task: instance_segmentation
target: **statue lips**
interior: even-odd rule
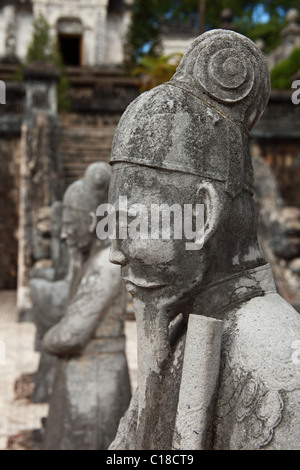
[[[142,288],[150,289],[154,289],[161,288],[166,286],[166,284],[161,284],[153,282],[149,282],[145,280],[136,278],[129,278],[123,277],[124,282],[127,284]]]

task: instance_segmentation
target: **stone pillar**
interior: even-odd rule
[[[16,54],[16,14],[14,5],[7,5],[4,9],[4,32],[5,48],[4,57],[2,57],[2,61],[6,63],[14,63],[18,61]]]
[[[60,73],[57,68],[49,64],[43,64],[33,63],[27,67],[24,73],[25,78],[26,90],[25,113],[29,116],[35,116],[40,113],[43,113],[50,116],[55,116],[57,113],[57,84],[59,79]]]
[[[289,57],[292,52],[296,47],[300,47],[300,34],[299,15],[299,11],[296,9],[290,9],[286,16],[287,26],[282,30],[281,35],[283,39],[281,44],[267,56],[267,60],[270,71],[274,66],[283,60]]]
[[[59,146],[59,120],[57,116],[57,84],[59,77],[59,71],[51,65],[43,64],[32,64],[25,71],[25,86],[26,90],[25,111],[21,132],[20,194],[19,211],[19,235],[17,304],[21,319],[24,318],[24,313],[31,309],[31,305],[29,283],[30,271],[36,261],[47,260],[50,264],[50,230],[51,206],[53,202],[62,198],[63,189],[62,178],[62,164]]]
[[[105,60],[105,32],[106,14],[104,10],[99,10],[97,14],[97,25],[96,29],[97,33],[96,52],[96,63],[99,64],[103,64]]]
[[[290,52],[296,47],[300,47],[300,32],[299,17],[299,13],[297,9],[290,9],[286,16],[287,26],[282,30],[283,41],[284,47]]]

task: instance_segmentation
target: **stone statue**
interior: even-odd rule
[[[299,449],[300,421],[300,316],[276,291],[270,266],[262,256],[257,240],[257,211],[253,198],[253,174],[248,139],[249,132],[260,118],[268,101],[270,90],[269,74],[264,56],[251,40],[235,32],[218,29],[207,32],[195,39],[186,52],[172,79],[137,98],[123,114],[114,137],[111,162],[113,168],[109,199],[123,225],[116,224],[118,231],[124,231],[124,218],[127,217],[128,236],[113,239],[110,257],[111,262],[121,265],[121,274],[132,297],[137,326],[138,362],[138,386],[109,450],[157,449]],[[169,218],[171,236],[152,235],[153,217],[147,239],[144,226],[141,238],[132,229],[144,220],[139,214],[152,213],[153,205],[165,206],[161,213],[161,228],[167,207],[175,217]],[[183,209],[192,203],[194,214],[193,223],[197,228],[197,212],[204,208],[204,224],[195,232],[191,245],[174,230],[181,219],[175,214],[175,206]],[[125,198],[127,211],[124,216]]]
[[[33,403],[47,403],[52,393],[57,361],[56,357],[47,353],[42,347],[43,338],[47,331],[60,321],[66,312],[67,307],[70,281],[68,277],[66,278],[55,282],[44,279],[36,278],[30,280],[31,295],[33,307],[34,319],[37,328],[36,333],[35,347],[36,351],[40,351],[40,357],[39,366],[35,376],[35,383],[33,395]]]
[[[51,248],[51,255],[53,267],[55,274],[55,280],[64,279],[68,275],[69,269],[69,254],[67,246],[66,241],[62,236],[62,217],[63,205],[61,201],[55,201],[52,205],[51,228],[51,240],[50,244]]]
[[[33,317],[36,327],[36,332],[35,349],[41,353],[38,370],[35,375],[35,383],[33,395],[33,403],[47,403],[52,393],[56,367],[57,357],[46,353],[42,347],[42,341],[45,334],[48,330],[61,320],[66,311],[68,301],[71,272],[71,268],[69,260],[69,255],[65,241],[61,236],[62,226],[62,202],[56,201],[52,204],[51,211],[51,226],[50,230],[51,236],[50,244],[51,248],[51,266],[47,268],[38,268],[35,266],[31,271],[31,278],[30,283]]]
[[[122,283],[119,267],[109,263],[109,243],[98,239],[96,233],[96,211],[99,204],[106,203],[111,171],[106,163],[94,163],[87,168],[83,179],[72,184],[65,193],[63,203],[63,227],[72,262],[72,278],[70,282],[69,297],[66,313],[61,320],[46,333],[43,342],[44,351],[58,358],[45,435],[45,449],[74,450],[106,450],[116,434],[119,421],[129,405],[131,396],[129,375],[125,353],[124,319],[125,311],[120,300],[122,293]]]

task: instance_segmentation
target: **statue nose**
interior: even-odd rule
[[[111,263],[123,266],[126,264],[126,257],[124,253],[120,248],[116,240],[113,240],[111,246],[110,251],[109,260]]]

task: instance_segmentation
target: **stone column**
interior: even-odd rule
[[[45,64],[32,64],[25,71],[25,86],[26,90],[25,111],[21,132],[20,198],[19,207],[19,235],[18,268],[17,304],[21,320],[31,307],[29,283],[30,271],[36,261],[48,259],[50,264],[50,228],[51,206],[53,202],[62,198],[63,189],[62,178],[62,164],[59,146],[59,120],[57,114],[57,84],[59,77],[59,71],[51,65]]]
[[[100,9],[97,13],[97,23],[96,29],[97,33],[96,44],[96,63],[99,64],[103,64],[105,61],[105,48],[106,26],[106,12],[104,9]]]
[[[283,40],[283,44],[287,51],[287,56],[295,48],[300,46],[300,34],[299,15],[299,11],[296,9],[290,9],[286,16],[287,25],[282,32]]]
[[[13,63],[18,62],[16,55],[16,14],[14,5],[7,5],[4,9],[4,28],[5,48],[4,57],[2,57],[2,61],[9,63]]]

